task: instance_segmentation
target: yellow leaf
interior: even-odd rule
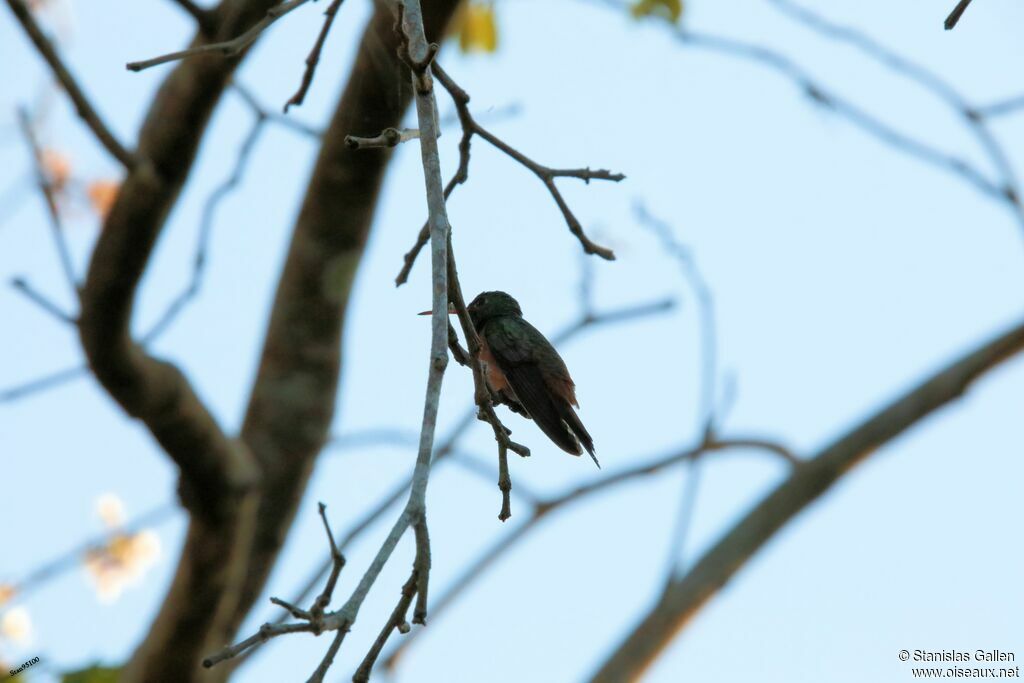
[[[477,52],[492,53],[496,51],[498,43],[497,26],[493,2],[477,2],[469,1],[459,15],[456,29],[458,33],[460,48],[464,53]]]
[[[631,8],[631,13],[634,18],[641,18],[649,16],[656,16],[672,23],[678,22],[682,15],[683,11],[683,0],[636,0]]]

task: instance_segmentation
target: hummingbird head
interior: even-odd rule
[[[522,317],[522,311],[517,301],[510,295],[502,291],[486,291],[477,295],[467,308],[474,325],[478,328],[487,321],[494,318],[508,316]]]

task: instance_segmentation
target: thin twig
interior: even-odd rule
[[[416,542],[416,554],[414,562],[414,574],[416,578],[416,605],[413,618],[413,624],[426,625],[429,578],[431,563],[431,550],[428,527],[426,523],[425,515],[421,515],[419,519],[413,524]]]
[[[239,187],[251,156],[268,120],[259,110],[254,109],[257,117],[239,149],[234,166],[229,176],[211,192],[203,206],[198,239],[189,280],[181,292],[174,298],[152,326],[142,337],[141,341],[144,346],[150,344],[164,334],[187,306],[198,296],[204,281],[209,245],[213,229],[214,217],[221,203]]]
[[[669,548],[667,554],[667,570],[665,574],[665,585],[667,585],[679,575],[685,566],[685,552],[693,523],[699,491],[702,480],[702,458],[692,458],[686,462],[683,473],[683,485],[678,504],[678,509],[670,536]]]
[[[351,135],[347,135],[344,140],[346,146],[350,149],[354,150],[378,148],[390,148],[407,141],[420,138],[420,133],[419,129],[400,129],[393,127],[387,127],[379,134],[372,137],[363,137]]]
[[[324,658],[309,680],[314,681],[322,681],[324,675],[331,664],[352,622],[343,620],[328,627],[324,612],[329,603],[339,575],[345,564],[345,559],[335,542],[326,514],[326,505],[319,503],[318,508],[325,530],[330,550],[332,570],[324,588],[309,610],[304,610],[293,604],[275,597],[270,598],[271,602],[287,610],[289,614],[302,621],[290,623],[264,623],[255,634],[204,659],[203,666],[209,668],[229,659],[236,657],[256,646],[266,642],[272,638],[289,633],[308,632],[319,635],[326,630],[338,631]]]
[[[615,256],[612,250],[594,243],[584,232],[582,226],[565,201],[557,187],[555,179],[561,177],[570,177],[580,179],[587,183],[593,180],[621,181],[626,176],[603,169],[593,170],[589,168],[565,169],[555,169],[539,164],[512,147],[479,124],[468,110],[469,96],[435,61],[432,68],[434,74],[451,96],[458,112],[463,131],[463,137],[459,150],[465,149],[461,156],[459,169],[448,185],[446,196],[458,185],[467,179],[469,139],[474,135],[479,136],[529,170],[541,180],[559,208],[571,232],[579,241],[586,253],[596,255],[607,260],[614,260]],[[406,281],[419,252],[427,242],[428,235],[421,229],[416,242],[410,251],[405,255],[402,269],[396,279],[396,285],[401,285]]]
[[[311,621],[318,623],[322,620],[326,607],[329,606],[337,581],[346,561],[344,556],[339,549],[336,543],[328,521],[326,517],[326,506],[321,501],[318,505],[319,513],[328,539],[332,562],[332,570],[323,590],[314,602],[310,610]]]
[[[790,0],[767,0],[778,10],[822,36],[852,45],[863,54],[926,89],[945,103],[962,119],[965,126],[975,138],[999,174],[999,199],[1007,200],[1016,213],[1019,222],[1024,226],[1024,215],[1019,202],[1020,192],[1015,173],[1005,151],[989,129],[984,119],[972,104],[946,80],[939,74],[903,56],[857,29],[834,22]]]
[[[324,679],[328,670],[333,663],[334,659],[342,644],[344,639],[348,632],[348,628],[342,628],[337,631],[331,644],[317,668],[309,678],[307,683],[321,683]]]
[[[29,395],[61,386],[88,374],[88,366],[81,364],[73,367],[62,369],[2,390],[0,390],[0,404],[11,402],[21,399]]]
[[[466,182],[468,178],[472,139],[474,132],[471,118],[468,111],[469,95],[456,87],[455,91],[449,91],[457,104],[457,113],[463,132],[458,146],[459,152],[459,164],[457,170],[445,186],[444,195],[446,201],[457,186]],[[429,239],[429,225],[425,222],[417,236],[415,244],[403,257],[403,265],[395,280],[396,286],[400,286],[406,282],[418,255]]]
[[[482,345],[467,309],[458,276],[453,248],[449,236],[448,245],[448,265],[449,299],[456,312],[467,341],[470,364],[474,381],[474,399],[479,409],[479,418],[490,424],[498,447],[499,473],[499,489],[502,495],[502,504],[498,519],[504,523],[511,515],[510,504],[511,479],[508,471],[507,454],[509,449],[523,457],[529,457],[530,449],[509,439],[507,430],[494,411],[492,394],[485,378],[480,354]]]
[[[814,81],[804,70],[782,54],[770,49],[715,35],[681,30],[674,34],[681,43],[747,59],[770,67],[796,82],[811,100],[842,116],[856,126],[897,150],[935,167],[961,177],[984,194],[1002,200],[1006,198],[1002,189],[969,163],[958,157],[946,153],[900,132],[849,101]]]
[[[131,169],[138,162],[135,154],[126,149],[115,137],[88,100],[74,77],[64,64],[51,41],[42,31],[24,0],[6,0],[16,17],[41,55],[48,64],[59,82],[72,101],[78,115],[92,131],[102,145],[127,169]]]
[[[1019,111],[1024,110],[1024,94],[1018,96],[1004,99],[975,109],[976,114],[982,118],[989,119],[1014,113]]]
[[[602,312],[583,310],[576,320],[551,336],[552,343],[557,346],[570,342],[590,330],[612,324],[625,323],[672,311],[676,303],[671,298],[642,304],[612,309]],[[343,551],[369,528],[383,517],[401,498],[410,489],[412,482],[411,478],[396,486],[351,526],[339,543],[339,547]],[[479,408],[473,404],[460,418],[436,450],[433,457],[433,468],[458,454],[456,444],[477,420]],[[290,603],[281,602],[286,610],[291,605],[305,602],[329,572],[333,563],[328,556],[311,574]],[[524,491],[520,485],[516,489],[517,495],[526,495],[528,505],[535,508],[538,495]],[[240,655],[238,660],[239,664],[258,650],[251,650]],[[777,455],[796,459],[784,450]],[[272,623],[283,624],[286,617],[282,616]]]
[[[323,132],[309,125],[298,120],[293,116],[285,116],[276,110],[272,110],[261,104],[248,87],[234,80],[231,85],[231,89],[241,97],[257,117],[262,118],[290,129],[305,136],[318,140],[323,139]]]
[[[410,629],[407,619],[407,614],[413,598],[416,593],[418,580],[415,568],[410,577],[404,585],[401,592],[401,596],[388,621],[384,626],[353,676],[353,683],[364,683],[369,681],[372,669],[383,648],[393,631],[397,630],[401,633],[408,633]]]
[[[305,60],[306,66],[299,89],[285,104],[283,109],[286,114],[291,106],[298,106],[302,104],[312,82],[314,74],[320,59],[322,49],[334,20],[343,0],[333,0],[325,12],[325,17],[323,25],[316,41],[310,53]]]
[[[965,10],[966,10],[972,0],[960,0],[945,20],[944,25],[945,30],[951,30],[956,26]]]
[[[696,436],[712,441],[716,421],[715,406],[717,375],[717,328],[711,291],[699,270],[691,250],[676,240],[673,229],[664,221],[653,216],[641,202],[634,204],[634,213],[639,223],[657,236],[665,253],[678,262],[684,280],[692,292],[697,305],[697,330],[699,347],[698,364],[699,377],[696,418]],[[695,458],[688,461],[682,475],[683,479],[674,526],[671,532],[667,557],[666,585],[680,573],[684,560],[684,553],[695,513],[697,497],[702,479],[703,460]]]
[[[329,630],[347,631],[355,622],[362,604],[407,528],[413,526],[416,536],[416,590],[423,595],[417,605],[415,618],[423,624],[426,618],[426,597],[430,566],[430,551],[426,520],[426,494],[434,447],[434,438],[443,377],[448,361],[447,339],[448,253],[447,247],[449,226],[441,182],[436,107],[429,77],[430,62],[438,48],[426,42],[419,0],[406,0],[399,8],[396,30],[399,36],[399,54],[411,68],[416,86],[416,104],[432,240],[432,327],[430,359],[419,446],[407,503],[349,598],[339,610],[322,615],[309,611],[315,619],[297,624],[316,633]],[[255,635],[208,658],[203,665],[208,667],[237,655],[257,644],[277,635],[287,624],[276,626],[268,623]],[[336,651],[334,644],[318,671],[325,672]],[[329,534],[333,555],[339,553],[333,537]],[[340,645],[340,635],[335,642]]]
[[[858,465],[935,411],[963,396],[975,381],[1005,361],[1024,350],[1024,323],[1023,319],[1009,330],[974,348],[885,405],[806,461],[756,505],[708,550],[686,575],[674,580],[641,620],[609,654],[597,673],[590,679],[592,683],[616,683],[627,680],[637,680],[693,616],[781,529]]]
[[[266,642],[272,638],[290,633],[310,632],[314,629],[310,622],[297,622],[273,625],[269,623],[264,623],[255,634],[204,659],[202,663],[205,668],[210,668],[220,663],[236,656],[255,646]]]
[[[29,147],[33,161],[38,188],[43,196],[48,210],[49,223],[55,246],[66,280],[78,299],[81,299],[81,288],[73,266],[69,248],[66,239],[62,220],[52,184],[47,175],[43,160],[43,152],[33,132],[30,117],[24,109],[18,108],[18,117],[22,133]]]
[[[183,59],[189,57],[208,54],[218,54],[224,57],[234,57],[239,55],[254,42],[260,35],[265,30],[278,19],[310,0],[288,0],[288,1],[270,8],[262,19],[236,38],[222,42],[206,44],[180,51],[170,53],[146,60],[126,63],[126,68],[131,71],[138,72],[158,65]],[[13,2],[19,0],[7,0]]]
[[[16,277],[11,280],[11,285],[13,289],[23,295],[28,299],[50,315],[62,322],[74,326],[78,324],[75,318],[64,311],[55,303],[43,294],[31,286],[27,280],[21,277]]]
[[[717,441],[706,442],[604,477],[538,503],[532,510],[525,522],[487,548],[454,579],[433,606],[433,615],[436,619],[480,576],[525,537],[527,533],[556,510],[574,504],[591,495],[632,480],[653,475],[673,466],[694,460],[709,452],[731,450],[761,450],[790,462],[797,459],[785,446],[768,440],[753,438],[724,438]],[[386,657],[382,664],[387,669],[392,669],[402,654],[416,639],[416,633],[412,633]]]

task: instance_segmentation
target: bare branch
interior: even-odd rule
[[[232,90],[240,96],[258,118],[262,118],[316,140],[322,139],[323,132],[290,116],[284,116],[280,112],[270,110],[259,102],[254,94],[245,86],[236,80],[231,83]]]
[[[275,637],[291,633],[306,632],[313,632],[313,625],[308,622],[298,622],[273,625],[269,623],[264,623],[255,634],[234,645],[225,648],[219,652],[203,660],[202,664],[206,668],[210,668],[226,660],[230,659],[255,646],[262,644]],[[339,633],[344,633],[344,630],[339,630]]]
[[[696,435],[704,434],[705,441],[712,441],[716,422],[715,407],[717,379],[717,328],[711,291],[700,271],[690,249],[676,240],[673,229],[665,222],[653,216],[639,201],[634,207],[634,212],[639,222],[658,237],[664,251],[678,263],[685,282],[692,292],[697,305],[697,331],[699,348],[698,363],[699,376],[696,418]],[[669,560],[667,580],[671,580],[679,571],[696,503],[702,472],[702,461],[694,458],[686,467],[675,525],[670,537],[668,556]]]
[[[137,162],[135,154],[127,150],[116,138],[87,99],[74,77],[65,66],[52,43],[44,34],[32,15],[24,0],[6,0],[10,7],[40,54],[48,64],[59,82],[72,101],[79,116],[92,131],[102,145],[127,169],[131,169]]]
[[[37,185],[46,203],[50,227],[56,249],[65,278],[77,298],[81,298],[81,288],[72,263],[70,252],[66,239],[62,220],[53,187],[44,167],[42,150],[35,137],[29,115],[25,110],[18,108],[18,119],[22,133],[30,149],[31,157],[33,161]]]
[[[248,555],[259,543],[257,487],[265,486],[259,462],[244,440],[226,434],[177,367],[151,356],[131,335],[136,293],[166,221],[190,171],[209,119],[241,59],[181,62],[165,74],[164,83],[155,92],[139,136],[140,161],[129,170],[97,236],[81,298],[79,336],[94,376],[130,416],[141,420],[180,471],[178,492],[190,517],[177,568],[162,607],[145,636],[125,666],[125,680],[194,680],[202,655],[230,639],[237,625],[232,612],[245,601],[244,587],[254,569]],[[276,0],[222,0],[218,14],[223,34],[234,35],[257,23]]]
[[[73,317],[64,311],[55,303],[43,294],[33,288],[27,280],[21,277],[16,277],[11,280],[11,285],[13,289],[21,294],[47,313],[61,322],[74,326],[78,321]]]
[[[965,10],[966,10],[972,0],[959,0],[958,3],[947,17],[944,23],[945,30],[951,30],[956,26]]]
[[[1018,96],[1004,99],[985,106],[979,107],[975,109],[976,114],[983,118],[989,119],[1018,112],[1024,109],[1024,94]]]
[[[607,683],[637,679],[664,649],[690,617],[700,610],[765,543],[790,520],[861,462],[902,433],[933,412],[963,395],[975,380],[1024,349],[1024,325],[1024,320],[1013,328],[966,354],[884,407],[792,471],[791,476],[759,503],[694,565],[686,575],[671,582],[658,601],[630,634],[611,654],[591,680],[595,682]]]
[[[426,616],[425,596],[430,564],[429,540],[427,535],[425,498],[430,470],[442,381],[448,361],[447,340],[448,253],[447,249],[449,226],[441,182],[436,105],[428,74],[431,59],[436,52],[436,45],[428,45],[419,0],[400,2],[396,30],[399,34],[399,56],[410,65],[416,85],[415,102],[419,127],[422,160],[429,213],[432,244],[432,326],[430,360],[419,447],[407,504],[375,558],[346,603],[334,616],[334,623],[354,623],[363,600],[390,556],[399,539],[410,524],[415,528],[417,544],[417,591],[423,595],[418,603],[415,618],[422,623]]]
[[[355,622],[362,604],[407,528],[413,526],[416,537],[416,590],[420,595],[414,619],[425,624],[430,561],[429,538],[426,523],[426,493],[433,453],[434,437],[442,383],[448,360],[447,341],[448,320],[447,313],[448,279],[447,249],[449,226],[441,183],[436,108],[428,70],[437,45],[428,47],[419,0],[407,0],[407,4],[400,4],[396,31],[399,35],[399,55],[412,69],[416,84],[415,101],[421,135],[420,142],[432,237],[432,300],[433,308],[430,359],[419,446],[407,503],[349,598],[339,610],[325,615],[309,610],[315,620],[308,622],[316,633],[326,630],[347,631]],[[257,635],[245,640],[246,647],[233,646],[226,657],[221,652],[203,662],[208,666],[236,655],[265,639]],[[333,645],[313,680],[320,680],[338,648]],[[332,555],[338,552],[331,535]],[[334,642],[340,645],[340,637]]]
[[[312,82],[320,57],[322,49],[334,20],[343,0],[333,0],[325,12],[325,19],[320,33],[310,53],[305,60],[306,66],[300,86],[296,92],[283,107],[284,114],[288,112],[289,108],[294,105],[298,106],[302,104]]]
[[[240,35],[233,39],[221,42],[204,44],[184,50],[170,53],[146,60],[126,63],[126,68],[131,71],[138,72],[158,65],[183,59],[193,56],[208,54],[218,54],[224,57],[235,57],[239,55],[254,42],[260,35],[265,30],[278,19],[310,0],[289,0],[278,5],[270,7],[263,18]],[[7,0],[11,2],[17,0]]]
[[[341,340],[353,278],[372,225],[382,182],[390,157],[386,149],[354,154],[344,144],[344,136],[370,120],[381,128],[400,125],[413,95],[408,72],[402,68],[396,54],[397,42],[391,3],[377,3],[356,53],[350,77],[326,131],[301,208],[279,284],[259,368],[242,429],[242,437],[263,464],[277,475],[266,483],[258,514],[258,526],[235,614],[236,624],[241,622],[261,594],[312,471],[313,464],[328,437],[336,404],[341,359]],[[430,36],[440,36],[456,6],[456,0],[439,0],[424,7]],[[308,389],[301,392],[281,391],[282,385],[300,381]],[[395,502],[408,500],[409,488],[396,489]],[[242,656],[225,665],[234,670]],[[316,594],[321,584],[316,582],[311,590]],[[388,506],[380,514],[390,513],[394,508]]]
[[[393,631],[397,630],[402,633],[409,633],[410,627],[406,620],[407,613],[417,589],[417,572],[414,568],[412,575],[402,588],[401,597],[387,622],[353,676],[353,683],[368,683],[374,665],[388,639]]]
[[[345,565],[345,559],[335,542],[326,514],[326,505],[319,503],[318,508],[325,530],[331,554],[332,570],[324,588],[309,610],[304,610],[279,598],[271,597],[271,602],[284,608],[293,616],[302,621],[294,623],[264,623],[256,633],[236,644],[228,646],[203,660],[203,667],[209,668],[239,655],[280,635],[299,632],[310,632],[318,636],[325,630],[336,630],[336,635],[322,661],[309,680],[314,681],[322,681],[352,623],[342,621],[331,629],[327,629],[324,611],[330,600],[340,573]]]
[[[306,683],[321,683],[324,679],[328,670],[333,663],[335,657],[341,646],[344,639],[348,632],[348,628],[341,628],[336,633],[331,645],[317,668]]]
[[[625,322],[661,314],[673,309],[675,302],[671,299],[610,310],[602,313],[585,312],[575,321],[550,337],[551,341],[557,345],[569,342],[592,328],[620,322]],[[409,491],[413,480],[409,479],[397,485],[361,518],[351,526],[340,542],[339,547],[343,550],[376,522]],[[443,441],[434,451],[433,467],[457,455],[456,443],[477,420],[479,408],[474,405],[463,414]],[[328,556],[298,591],[291,603],[277,602],[288,610],[292,604],[305,602],[331,569],[332,561]],[[537,495],[517,487],[516,492],[521,495],[525,494],[531,507],[536,507]],[[249,650],[234,661],[240,662],[259,650]],[[761,442],[751,442],[749,447],[756,448],[761,447]],[[395,434],[387,433],[381,436],[391,438]],[[284,623],[283,617],[274,623]],[[432,610],[437,614],[438,604]],[[442,596],[439,606],[446,599]]]
[[[395,147],[399,144],[420,137],[419,129],[400,129],[393,127],[387,127],[379,134],[372,137],[364,137],[349,135],[345,137],[345,144],[352,150]]]
[[[166,332],[188,304],[199,296],[204,279],[209,244],[213,229],[213,223],[216,212],[222,202],[239,187],[248,162],[268,119],[257,111],[256,119],[239,149],[234,167],[229,176],[211,192],[203,206],[197,243],[191,275],[183,290],[172,300],[150,329],[142,337],[143,345],[150,344]]]
[[[852,45],[862,53],[897,74],[904,76],[927,90],[944,102],[962,119],[965,126],[975,138],[999,174],[999,199],[1007,200],[1017,213],[1019,222],[1024,226],[1024,219],[1019,200],[1020,192],[1014,171],[1005,151],[988,128],[983,116],[967,100],[963,95],[939,74],[901,55],[859,30],[836,23],[790,0],[768,0],[783,13],[824,37]],[[865,126],[870,133],[874,127],[889,128],[883,125]],[[899,139],[901,136],[888,133],[888,137]],[[869,122],[874,121],[874,117],[864,116]],[[882,140],[886,140],[887,135],[881,135]]]
[[[431,548],[429,536],[429,532],[424,514],[413,524],[416,542],[416,553],[414,563],[414,574],[416,578],[416,605],[413,618],[413,624],[426,625],[429,578],[431,566]]]
[[[330,604],[334,589],[340,574],[345,565],[346,561],[336,543],[325,513],[326,507],[321,501],[318,507],[328,540],[333,565],[331,573],[322,592],[316,599],[310,611],[311,621],[321,623],[326,607]]]
[[[572,234],[576,236],[586,253],[597,255],[607,260],[615,260],[614,252],[593,242],[584,233],[582,226],[565,201],[555,183],[557,177],[571,177],[580,179],[587,183],[594,179],[618,182],[625,178],[624,174],[614,173],[603,169],[593,170],[589,168],[565,169],[554,169],[539,164],[512,147],[479,124],[468,110],[469,96],[435,61],[432,68],[434,74],[451,96],[458,112],[463,131],[463,137],[460,143],[460,167],[444,192],[447,198],[456,185],[464,183],[468,176],[469,148],[471,136],[478,135],[535,174],[545,185],[561,212]],[[404,258],[404,265],[396,279],[396,285],[404,284],[419,252],[426,243],[429,235],[422,228],[416,242]]]
[[[88,374],[88,369],[86,365],[82,364],[54,372],[20,384],[0,390],[0,404],[19,400],[29,395],[61,386],[75,379],[81,378]]]
[[[453,248],[449,237],[448,246],[448,263],[449,299],[455,310],[467,341],[470,365],[474,381],[474,399],[479,409],[478,417],[491,425],[498,446],[499,478],[498,485],[502,495],[502,504],[498,519],[503,522],[511,516],[510,503],[511,480],[508,470],[507,453],[510,449],[522,457],[529,457],[530,449],[509,439],[509,431],[501,422],[494,410],[492,393],[486,381],[480,356],[482,346],[467,309],[458,276]]]
[[[1015,221],[1024,229],[1024,206],[1021,201],[1019,187],[1005,151],[984,124],[985,116],[939,76],[886,48],[870,37],[854,29],[835,24],[788,0],[768,0],[777,8],[826,37],[850,43],[870,57],[928,89],[945,101],[962,118],[998,171],[1000,178],[995,182],[962,158],[947,153],[900,131],[819,83],[804,69],[785,55],[773,49],[719,35],[697,32],[666,22],[657,22],[681,44],[708,50],[757,63],[772,69],[792,81],[813,101],[828,108],[865,132],[897,151],[920,160],[929,165],[960,177],[986,196],[1004,203],[1012,213]],[[620,11],[629,5],[613,0],[597,4]],[[1010,111],[1019,105],[1011,103]]]
[[[433,614],[436,619],[475,581],[509,551],[544,519],[556,510],[577,503],[593,494],[636,479],[656,474],[676,465],[693,461],[710,452],[730,450],[761,450],[782,457],[789,463],[797,459],[784,446],[763,439],[743,438],[730,438],[702,443],[692,448],[682,450],[625,470],[607,475],[590,483],[567,491],[559,495],[536,503],[526,521],[486,549],[455,578],[434,605]],[[393,668],[402,654],[417,638],[414,632],[387,656],[383,663],[384,668]]]

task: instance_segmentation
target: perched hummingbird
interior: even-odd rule
[[[573,409],[578,406],[574,383],[563,360],[542,333],[524,319],[518,301],[503,291],[481,292],[466,308],[481,341],[480,356],[488,383],[495,394],[504,399],[513,410],[533,419],[543,432],[560,448],[573,455],[580,455],[584,447],[599,468],[599,463],[594,454],[593,440]]]

